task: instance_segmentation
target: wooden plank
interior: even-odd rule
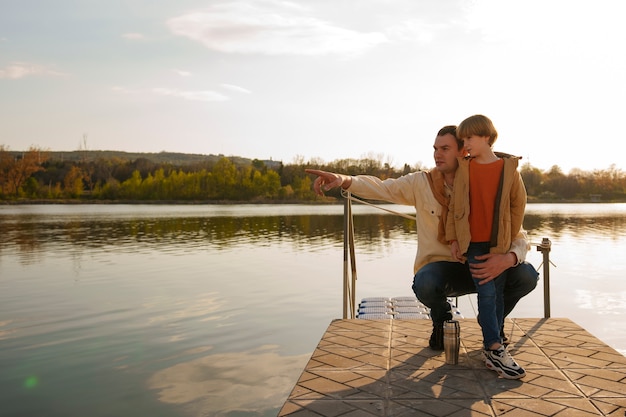
[[[626,358],[567,318],[533,319],[506,319],[505,330],[511,342],[508,349],[519,364],[525,368],[527,374],[522,380],[508,380],[487,369],[482,358],[481,331],[475,319],[461,319],[461,351],[458,365],[446,365],[443,352],[434,351],[427,347],[432,325],[430,320],[336,320],[331,322],[278,416],[382,416],[525,416],[626,416]]]

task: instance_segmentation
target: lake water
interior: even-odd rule
[[[342,316],[343,206],[333,205],[25,205],[0,207],[0,415],[5,416],[276,416],[330,321]],[[543,255],[535,247],[545,236],[551,240],[551,317],[568,317],[619,351],[626,354],[626,255],[626,204],[528,205],[525,223],[534,246],[527,259],[539,268]],[[411,296],[412,267],[417,244],[413,221],[366,206],[354,205],[358,300],[368,296]],[[543,273],[537,289],[521,301],[510,317],[543,317]],[[465,317],[475,317],[475,296],[460,297],[458,306]],[[411,207],[390,206],[395,210],[411,214]]]

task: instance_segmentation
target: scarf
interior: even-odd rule
[[[443,174],[436,168],[435,168],[426,173],[432,193],[437,201],[442,206],[442,211],[439,223],[437,240],[443,244],[449,244],[445,237],[445,227],[447,219],[449,202],[451,198],[447,196],[445,190],[445,180]]]

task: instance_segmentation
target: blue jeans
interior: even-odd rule
[[[494,279],[479,286],[480,279],[473,278],[478,296],[478,307],[479,321],[482,331],[485,350],[495,343],[502,343],[500,332],[504,321],[504,287],[508,273],[505,271]],[[485,262],[475,259],[476,256],[489,253],[490,242],[471,242],[467,252],[467,264],[473,264]]]
[[[412,289],[418,299],[425,305],[430,308],[430,313],[434,325],[442,325],[445,320],[451,319],[450,306],[447,301],[447,297],[454,297],[476,293],[476,287],[470,273],[468,264],[446,261],[431,262],[424,266],[415,274]],[[504,303],[503,316],[507,317],[514,308],[519,300],[536,288],[538,277],[538,273],[531,264],[524,262],[507,270],[507,278],[504,284]]]

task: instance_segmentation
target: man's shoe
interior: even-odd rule
[[[440,350],[438,351],[444,350],[443,341],[443,324],[433,324],[433,328],[432,333],[430,337],[429,343],[429,347],[434,350]]]
[[[506,350],[504,346],[502,346],[495,350],[485,350],[485,364],[488,368],[497,372],[501,377],[509,379],[516,379],[523,378],[526,374],[524,369],[515,362],[515,361]]]

